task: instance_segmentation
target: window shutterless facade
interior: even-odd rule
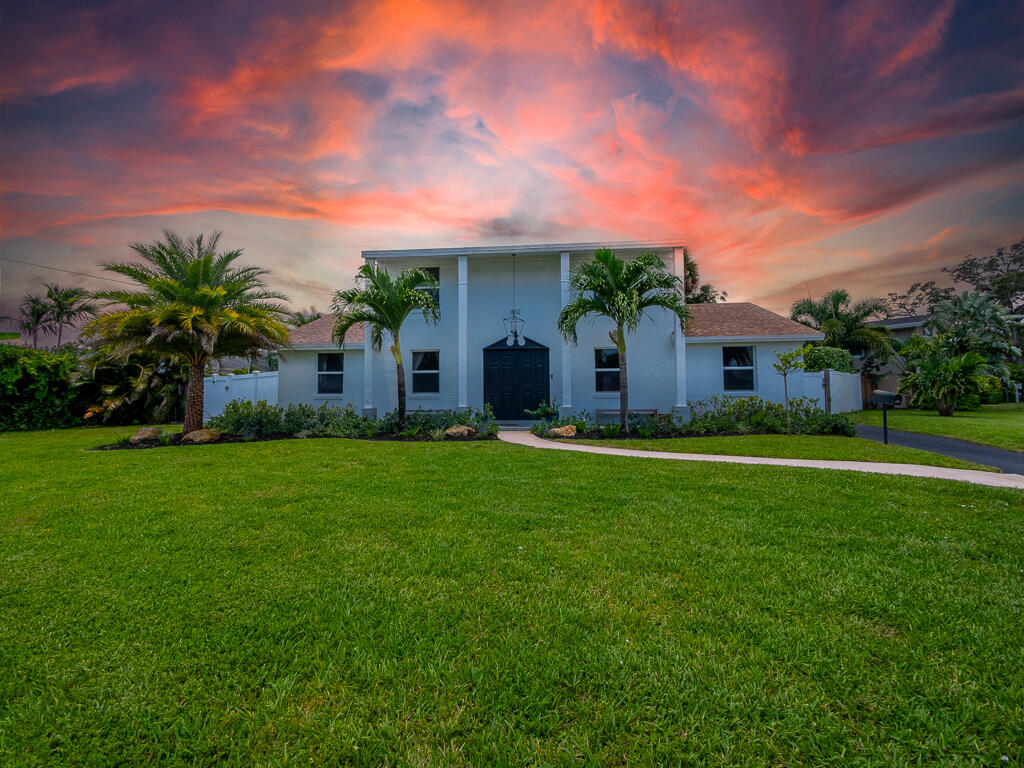
[[[595,353],[595,392],[619,392],[620,383],[619,378],[619,356],[616,348],[596,348]]]
[[[412,392],[418,394],[434,394],[439,393],[439,351],[434,350],[412,352]]]
[[[755,391],[754,346],[731,346],[722,348],[723,358],[723,388],[726,392],[733,391]]]
[[[339,395],[343,393],[344,359],[344,353],[319,353],[317,357],[317,394]]]

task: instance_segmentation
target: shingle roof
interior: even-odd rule
[[[308,344],[332,344],[333,316],[329,314],[291,330],[290,335],[290,346]],[[353,326],[346,335],[346,343],[364,343],[364,325],[360,323]]]
[[[790,336],[821,336],[817,331],[754,304],[737,302],[720,304],[695,304],[689,305],[694,320],[687,329],[687,336],[692,338],[709,337]],[[322,344],[332,344],[333,316],[327,315],[317,320],[292,330],[290,338],[291,345]],[[363,343],[364,338],[364,324],[357,324],[351,328],[346,339],[346,343]]]
[[[749,302],[715,304],[689,304],[693,320],[686,330],[687,337],[807,336],[820,336],[820,333],[804,325]]]

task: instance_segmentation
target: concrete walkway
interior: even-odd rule
[[[1024,490],[1024,475],[998,473],[907,464],[814,460],[695,454],[615,448],[568,442],[559,442],[540,438],[529,432],[500,430],[498,438],[508,443],[534,448],[642,458],[651,458],[681,461],[695,461],[797,467],[840,470],[954,480],[990,486]]]
[[[1006,473],[1024,474],[1024,454],[953,438],[889,429],[889,440],[891,444],[928,451],[997,468]],[[859,437],[880,442],[884,439],[882,427],[862,425],[856,426]]]

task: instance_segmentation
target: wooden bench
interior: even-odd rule
[[[616,409],[600,409],[596,410],[596,420],[599,425],[605,417],[610,417],[618,418],[620,411],[617,407]],[[629,408],[627,417],[632,418],[636,416],[646,416],[657,417],[658,413],[657,409],[635,409]]]

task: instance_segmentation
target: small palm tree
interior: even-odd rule
[[[881,299],[867,299],[852,303],[848,291],[840,289],[831,291],[818,300],[804,299],[794,303],[791,308],[792,319],[824,333],[823,345],[843,348],[854,354],[872,354],[880,358],[887,358],[892,353],[891,332],[882,326],[870,325],[866,322],[873,314],[884,313],[887,304]]]
[[[54,328],[50,312],[50,306],[45,298],[35,295],[26,295],[19,306],[19,312],[17,316],[1,316],[0,320],[8,322],[18,328],[22,333],[31,338],[33,348],[38,348],[38,336],[40,332],[50,333]]]
[[[46,284],[46,300],[49,305],[49,314],[50,320],[57,332],[57,347],[62,345],[62,334],[64,326],[93,315],[96,311],[96,305],[89,301],[89,292],[82,288],[62,286],[56,283]]]
[[[692,319],[685,302],[683,281],[669,271],[663,261],[652,251],[625,263],[608,248],[596,250],[593,261],[583,263],[573,272],[569,285],[575,296],[561,310],[557,323],[558,329],[565,339],[575,345],[577,341],[577,325],[587,316],[603,316],[612,320],[616,330],[608,334],[617,349],[619,361],[620,429],[628,432],[628,386],[626,344],[626,332],[634,333],[649,309],[660,306],[677,316],[683,328]]]
[[[386,333],[391,339],[390,351],[396,361],[399,429],[404,429],[406,416],[406,393],[404,368],[399,339],[400,330],[408,316],[415,310],[421,310],[426,324],[437,324],[439,317],[439,310],[434,290],[437,286],[435,278],[421,269],[405,269],[394,279],[385,269],[364,263],[357,272],[357,287],[336,292],[331,308],[335,318],[333,333],[334,342],[344,347],[346,333],[354,324],[363,323],[370,337],[373,348],[379,352],[383,347]]]
[[[269,271],[255,266],[233,266],[242,253],[240,249],[218,254],[219,233],[183,238],[168,230],[163,241],[131,246],[145,263],[107,263],[104,268],[137,281],[140,290],[114,290],[97,292],[96,298],[108,301],[113,308],[89,322],[82,334],[110,347],[112,355],[125,359],[138,352],[151,352],[173,362],[184,362],[190,370],[183,433],[203,428],[204,372],[209,360],[227,356],[248,356],[284,347],[288,341],[287,308],[278,302],[286,297],[267,288],[263,279]]]
[[[907,371],[900,380],[900,391],[913,393],[909,405],[930,407],[933,403],[940,416],[952,416],[960,402],[968,396],[979,394],[993,381],[985,358],[974,350],[958,355],[951,347],[948,339],[941,337],[931,338],[912,336],[903,349]]]

